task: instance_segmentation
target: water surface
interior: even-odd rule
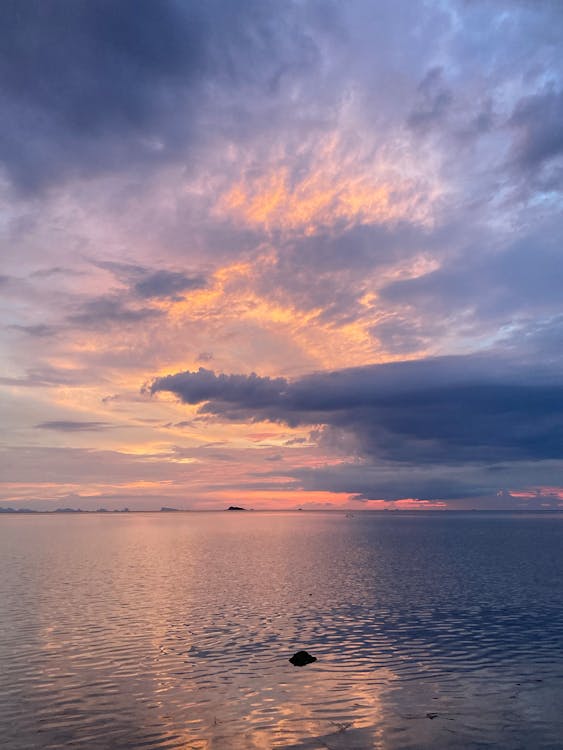
[[[0,734],[5,750],[76,748],[118,750],[133,748],[254,749],[381,748],[386,750],[440,748],[563,748],[563,515],[355,513],[222,513],[1,516],[0,520]],[[303,647],[319,660],[299,670],[287,658]]]

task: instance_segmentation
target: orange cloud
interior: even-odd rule
[[[437,195],[437,189],[422,185],[419,174],[418,166],[410,163],[400,148],[396,154],[375,152],[368,144],[351,146],[346,134],[338,132],[330,135],[318,144],[304,148],[297,162],[303,165],[301,170],[290,169],[286,158],[272,160],[270,167],[257,174],[253,165],[243,177],[228,188],[219,199],[218,206],[219,213],[227,214],[249,224],[270,230],[279,229],[313,234],[318,228],[339,224],[388,222],[403,218],[427,224],[431,218],[431,206]],[[296,162],[294,154],[291,159],[292,166]]]

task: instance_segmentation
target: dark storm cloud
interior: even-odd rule
[[[464,498],[495,494],[499,491],[499,477],[486,471],[479,472],[433,466],[426,470],[418,466],[407,466],[398,471],[396,466],[385,464],[371,465],[364,463],[344,463],[338,465],[307,469],[298,469],[290,475],[298,480],[303,489],[312,491],[350,492],[359,501],[383,499],[390,501],[406,498],[415,498],[427,500],[456,500]]]
[[[182,153],[194,136],[197,120],[208,96],[215,101],[223,84],[227,91],[243,83],[272,89],[289,65],[298,65],[311,44],[295,23],[295,33],[284,24],[285,9],[277,3],[254,0],[211,0],[205,4],[190,0],[120,0],[8,0],[4,3],[0,31],[0,99],[3,115],[0,130],[0,159],[12,181],[22,190],[34,190],[73,175],[90,175],[132,164],[168,160]]]
[[[56,178],[63,172],[76,167],[94,171],[124,157],[150,155],[151,147],[143,140],[158,136],[158,124],[165,113],[172,113],[177,103],[174,91],[181,81],[187,82],[201,64],[202,52],[197,28],[180,4],[167,0],[157,3],[146,0],[127,0],[117,3],[106,0],[75,0],[9,0],[3,8],[0,36],[0,84],[3,102],[2,148],[0,156],[13,180],[24,188],[32,188]]]
[[[272,379],[259,376],[255,374],[248,375],[231,375],[221,374],[217,375],[212,371],[201,367],[197,372],[188,372],[171,375],[155,380],[149,389],[153,394],[159,391],[169,391],[175,393],[186,403],[216,402],[226,404],[232,404],[235,409],[241,408],[250,410],[270,407],[278,401],[288,382],[283,378]]]
[[[508,488],[528,487],[536,493],[535,500],[541,502],[549,493],[539,489],[543,485],[557,485],[560,481],[563,463],[558,461],[525,462],[521,464],[500,465],[488,463],[452,466],[435,465],[427,467],[410,464],[398,468],[396,464],[381,462],[376,464],[365,462],[345,462],[331,466],[297,469],[290,474],[303,490],[316,491],[344,492],[353,494],[355,500],[399,500],[405,498],[435,501],[453,501],[452,508],[460,501],[471,499],[470,506],[476,505],[475,499],[482,498],[482,507],[502,507],[507,500],[514,505]],[[531,500],[524,498],[520,502],[525,506]],[[561,501],[556,496],[552,499],[556,504]]]
[[[350,433],[354,437],[358,454],[392,462],[453,465],[484,461],[517,461],[529,459],[558,459],[563,457],[563,387],[557,377],[546,370],[517,367],[502,359],[482,356],[465,356],[376,365],[312,375],[292,381],[249,375],[218,375],[202,368],[196,372],[187,372],[156,379],[151,386],[151,392],[170,391],[186,403],[201,404],[200,412],[228,419],[256,419],[283,422],[293,426],[307,424],[325,424],[328,429]]]
[[[153,381],[150,392],[168,391],[176,394],[184,403],[201,404],[200,412],[225,420],[270,420],[294,426],[318,424],[314,439],[328,454],[346,456],[344,463],[322,467],[289,469],[285,472],[301,489],[352,493],[360,500],[410,498],[459,501],[465,498],[491,498],[508,487],[557,486],[563,469],[563,390],[561,369],[538,365],[522,366],[498,355],[472,355],[383,364],[310,375],[296,380],[238,375],[216,375],[208,370],[180,373]]]

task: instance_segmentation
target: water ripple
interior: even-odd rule
[[[373,513],[349,519],[337,514],[256,514],[233,517],[228,514],[188,514],[173,519],[131,513],[129,517],[77,517],[2,518],[0,527],[2,615],[0,649],[0,730],[5,750],[84,748],[91,750],[146,748],[255,749],[274,748],[401,748],[558,748],[563,731],[559,708],[563,692],[563,523],[557,518],[490,517],[386,518]],[[302,647],[312,652],[319,661],[303,669],[293,668],[287,658]]]

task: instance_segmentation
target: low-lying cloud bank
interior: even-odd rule
[[[502,357],[486,355],[465,355],[383,364],[318,373],[293,380],[246,375],[225,375],[202,368],[158,378],[150,385],[151,394],[166,391],[176,394],[183,403],[200,404],[199,412],[220,419],[282,422],[291,426],[320,424],[319,439],[324,448],[334,453],[347,454],[347,461],[332,468],[299,470],[292,473],[305,487],[356,493],[365,498],[417,497],[429,499],[465,497],[496,493],[507,487],[518,488],[555,484],[563,452],[563,384],[557,369],[517,365]]]

